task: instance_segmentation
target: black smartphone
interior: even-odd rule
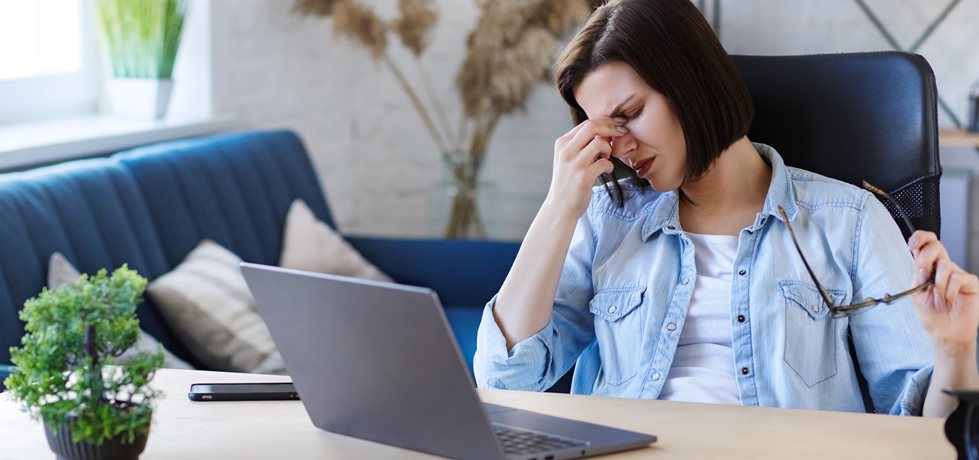
[[[191,401],[242,401],[265,400],[300,400],[299,396],[291,382],[268,382],[266,383],[196,383],[191,385],[188,396]]]

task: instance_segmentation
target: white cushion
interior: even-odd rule
[[[180,265],[150,283],[147,291],[171,327],[184,341],[195,356],[212,369],[237,372],[285,374],[285,368],[271,337],[255,306],[254,301],[240,272],[241,258],[211,240],[203,240],[186,257]]]
[[[74,283],[82,275],[60,252],[55,252],[50,256],[48,273],[47,286],[49,290],[53,290],[65,284]],[[161,345],[154,337],[141,329],[138,342],[117,359],[125,361],[137,353],[144,352],[155,353]],[[164,357],[163,368],[188,369],[195,369],[190,364],[177,357],[167,349],[163,347]]]
[[[308,206],[301,200],[296,199],[291,205],[285,224],[282,250],[280,258],[280,266],[286,268],[390,282],[391,278],[367,261],[331,227],[317,219]]]

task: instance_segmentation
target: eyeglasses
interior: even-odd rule
[[[886,294],[879,298],[871,298],[861,302],[847,305],[836,305],[829,293],[819,281],[805,257],[802,251],[788,217],[783,207],[779,205],[778,209],[788,229],[795,247],[809,275],[816,286],[820,294],[832,313],[832,318],[842,318],[849,317],[867,308],[882,304],[891,304],[901,298],[916,293],[925,289],[934,283],[934,275],[922,284],[896,294]],[[913,233],[915,229],[903,207],[888,193],[864,181],[862,185],[866,189],[888,201],[895,208],[907,227]]]

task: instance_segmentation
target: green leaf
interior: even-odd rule
[[[12,363],[16,365],[15,371],[4,382],[14,399],[33,416],[54,427],[68,423],[75,440],[98,444],[118,436],[131,443],[137,434],[148,430],[154,400],[161,396],[160,392],[148,386],[153,374],[163,363],[162,347],[154,353],[139,353],[131,360],[119,362],[113,357],[137,343],[140,331],[135,312],[148,281],[124,265],[109,275],[104,268],[93,276],[83,275],[77,281],[52,290],[43,289],[39,295],[28,300],[20,313],[27,332],[21,340],[21,347],[10,348]]]
[[[180,42],[187,5],[186,0],[97,0],[96,4],[98,29],[103,51],[115,77],[120,78],[147,78],[166,79],[171,77],[173,68]]]

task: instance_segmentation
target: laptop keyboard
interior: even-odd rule
[[[528,454],[542,452],[547,452],[586,445],[589,443],[579,440],[512,428],[507,426],[495,424],[493,426],[496,434],[504,450],[505,454],[509,455],[514,454]]]

